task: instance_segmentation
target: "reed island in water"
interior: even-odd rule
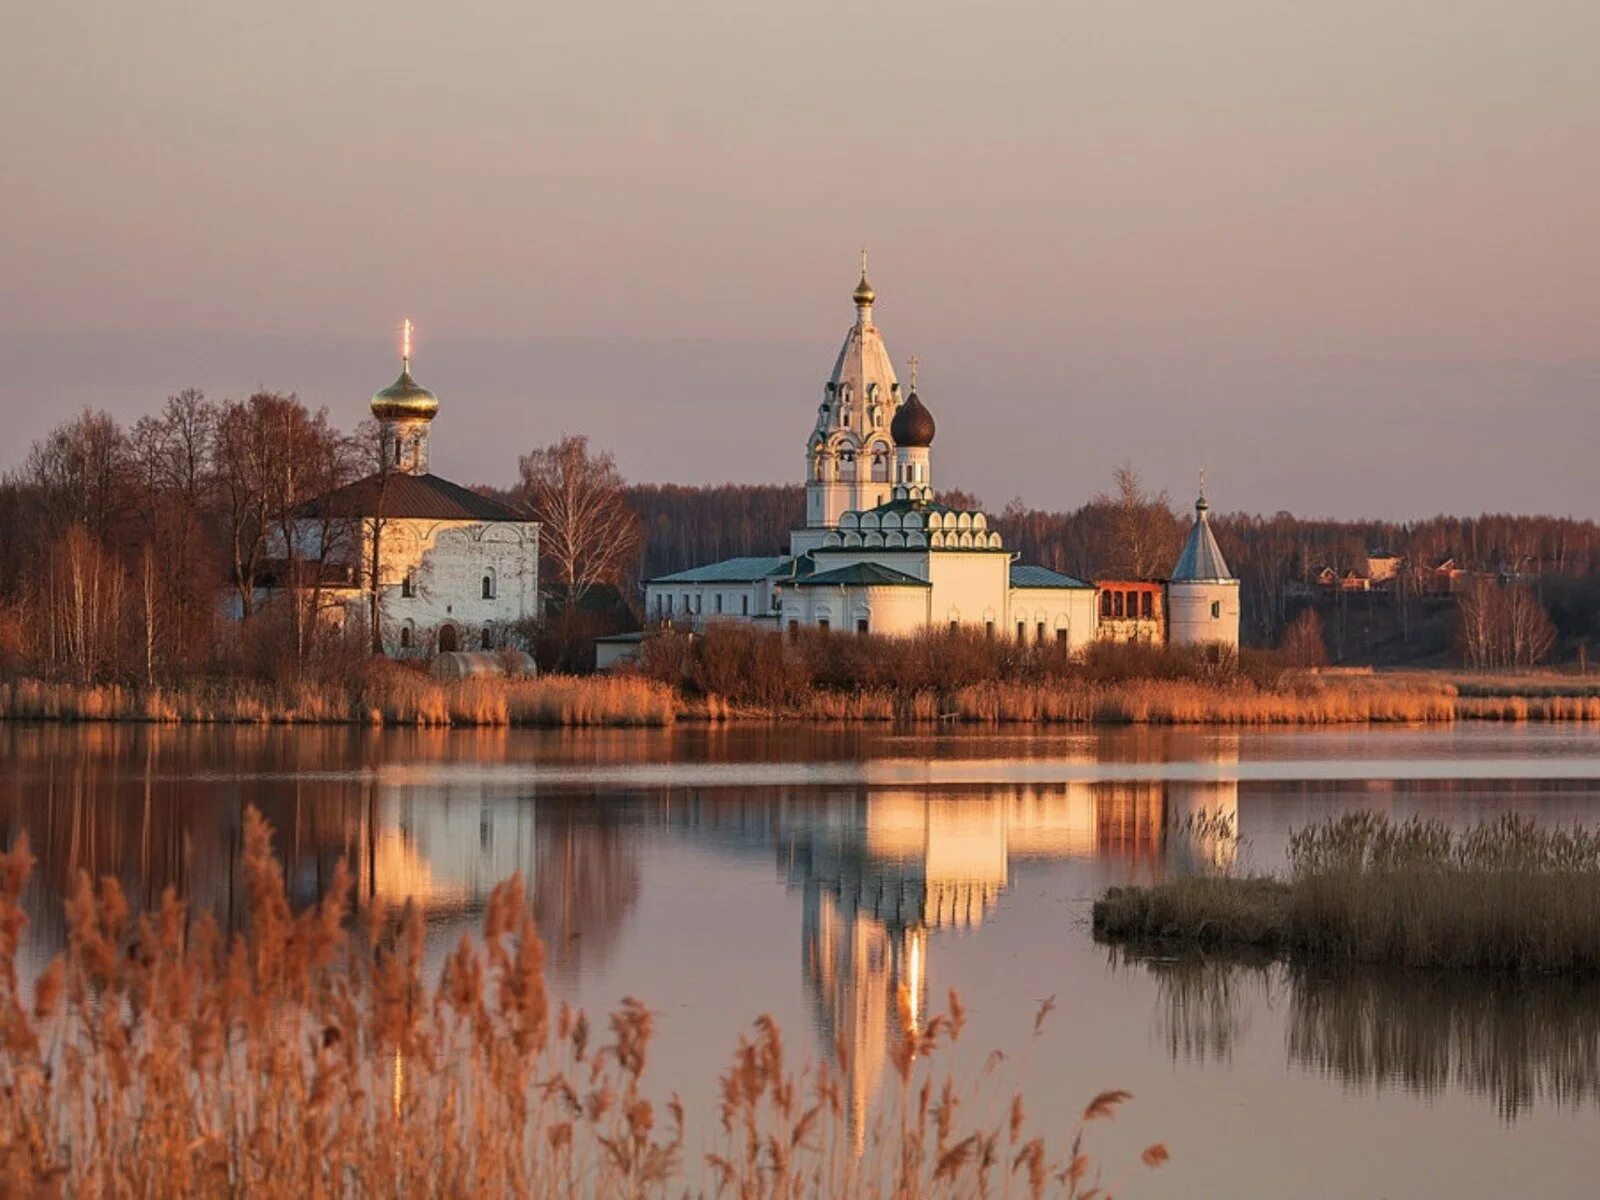
[[[1289,837],[1287,871],[1282,877],[1209,871],[1177,875],[1156,884],[1111,887],[1092,908],[1096,937],[1124,945],[1157,942],[1204,947],[1256,947],[1295,959],[1593,978],[1600,975],[1600,833],[1585,827],[1540,827],[1528,816],[1510,814],[1457,831],[1441,821],[1416,818],[1400,822],[1378,813],[1357,812],[1309,825]]]

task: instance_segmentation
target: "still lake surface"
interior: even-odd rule
[[[1466,823],[1515,810],[1543,821],[1600,824],[1600,736],[1583,729],[1530,726],[1271,732],[1128,730],[1093,732],[687,727],[669,731],[380,732],[376,730],[0,726],[0,840],[27,829],[39,857],[25,967],[34,971],[61,945],[63,892],[76,869],[118,876],[136,901],[151,901],[169,884],[228,918],[239,904],[233,881],[244,807],[254,803],[273,823],[295,899],[309,902],[344,857],[367,892],[426,901],[433,962],[477,921],[495,881],[523,872],[549,949],[551,991],[597,1014],[635,994],[660,1014],[649,1077],[707,1113],[738,1033],[760,1012],[776,1016],[794,1053],[815,1058],[841,1037],[853,1048],[853,1093],[864,1106],[887,1082],[899,984],[930,1012],[956,987],[970,1011],[963,1065],[1001,1048],[1034,1120],[1066,1131],[1096,1091],[1124,1087],[1136,1097],[1115,1122],[1094,1127],[1090,1147],[1127,1194],[1158,1196],[1590,1196],[1600,1193],[1600,988],[1549,981],[1484,981],[1401,971],[1317,971],[1238,962],[1127,958],[1093,942],[1088,906],[1104,887],[1216,862],[1275,869],[1291,829],[1336,812],[1366,809]],[[1198,812],[1232,816],[1239,840],[1180,836],[1173,827]],[[1153,1174],[1137,1166],[1138,1149],[1161,1140],[1173,1163]],[[1051,995],[1057,1004],[1041,1040],[1028,1039],[1035,1010]]]

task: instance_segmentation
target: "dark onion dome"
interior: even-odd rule
[[[916,393],[912,392],[896,412],[890,426],[890,435],[896,446],[917,447],[929,447],[935,436],[936,425],[930,412],[922,403]]]
[[[439,402],[435,394],[416,383],[410,374],[408,364],[394,383],[374,394],[371,400],[371,410],[379,420],[432,419],[439,409]]]

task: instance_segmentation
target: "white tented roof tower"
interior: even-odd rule
[[[1239,582],[1231,574],[1209,523],[1209,509],[1202,476],[1200,494],[1195,506],[1195,517],[1187,539],[1167,583],[1168,640],[1171,645],[1219,644],[1237,648],[1239,643],[1240,623]]]

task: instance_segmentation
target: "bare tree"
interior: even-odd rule
[[[1458,605],[1457,636],[1463,655],[1470,665],[1482,669],[1525,669],[1543,661],[1555,646],[1557,636],[1555,627],[1536,597],[1525,587],[1502,587],[1488,578],[1474,580],[1461,597]]]
[[[94,538],[105,539],[111,535],[114,522],[122,513],[126,497],[125,478],[128,465],[128,447],[125,435],[110,414],[85,409],[79,416],[60,425],[32,447],[24,468],[25,477],[37,488],[47,510],[54,518],[60,531],[73,524],[82,525]]]
[[[1147,492],[1140,476],[1130,463],[1124,462],[1114,470],[1112,492],[1098,494],[1091,503],[1105,512],[1107,520],[1099,570],[1101,574],[1133,579],[1154,578],[1167,570],[1175,559],[1179,548],[1178,526],[1167,492]]]
[[[566,587],[568,611],[574,610],[590,589],[599,583],[619,584],[639,553],[642,537],[639,521],[626,501],[621,478],[610,453],[591,454],[585,436],[574,435],[520,457],[521,502],[530,515],[541,524],[540,541],[542,556],[550,563],[557,583]]]
[[[1305,607],[1290,624],[1284,636],[1281,647],[1283,655],[1290,664],[1299,667],[1319,667],[1327,664],[1328,659],[1322,619],[1313,607]]]

